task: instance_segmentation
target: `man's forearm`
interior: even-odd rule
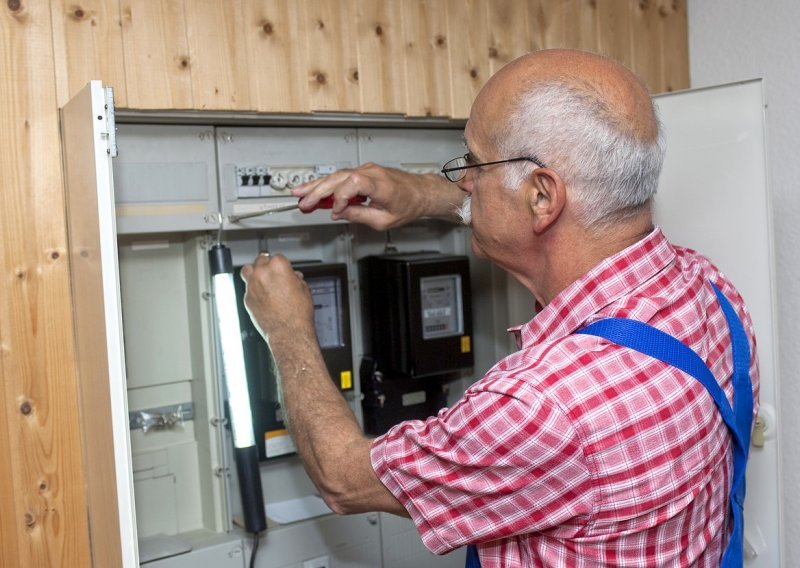
[[[330,460],[331,455],[336,456],[339,445],[346,445],[346,440],[362,436],[357,423],[349,406],[331,381],[317,344],[308,338],[270,338],[270,345],[278,365],[284,410],[289,427],[298,445],[298,450],[313,479],[325,477],[324,467]]]
[[[330,378],[314,337],[288,339],[276,338],[270,342],[279,370],[286,418],[307,472],[329,506],[337,513],[348,513],[381,510],[407,516],[405,510],[376,478],[369,460],[370,440],[364,436],[349,406]]]

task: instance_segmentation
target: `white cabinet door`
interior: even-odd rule
[[[709,257],[734,283],[744,298],[752,315],[757,337],[761,376],[761,416],[768,421],[764,448],[751,447],[746,477],[747,493],[745,512],[746,566],[767,568],[780,565],[780,547],[778,453],[776,406],[778,375],[776,344],[773,238],[766,174],[764,111],[761,80],[664,95],[656,98],[667,137],[667,153],[658,193],[655,200],[655,219],[671,242],[698,250]]]
[[[87,473],[90,527],[92,534],[94,564],[132,568],[138,565],[136,529],[133,498],[119,283],[110,142],[114,135],[113,104],[99,81],[92,81],[61,110],[61,122],[64,169],[66,185],[67,217],[78,369],[81,382],[80,394]]]

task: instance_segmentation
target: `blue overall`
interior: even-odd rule
[[[697,379],[709,392],[732,436],[733,444],[733,475],[730,497],[731,519],[733,526],[730,540],[722,558],[721,567],[726,568],[742,567],[743,563],[745,471],[750,441],[753,406],[752,385],[749,373],[750,361],[750,348],[742,323],[727,299],[712,282],[712,287],[725,315],[731,336],[733,356],[733,407],[729,404],[723,391],[702,359],[691,349],[677,339],[647,324],[629,319],[611,318],[598,321],[575,333],[597,336],[660,360],[681,370]],[[480,568],[480,562],[475,545],[469,545],[467,549],[466,568]]]

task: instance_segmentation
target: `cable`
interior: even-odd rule
[[[392,240],[390,231],[386,229],[385,234],[386,240],[385,238],[384,254],[393,254],[398,252],[398,248]]]
[[[255,564],[255,560],[259,545],[259,537],[260,537],[259,533],[253,533],[253,540],[252,551],[250,561],[250,568],[254,568]]]

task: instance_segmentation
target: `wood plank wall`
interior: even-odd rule
[[[76,363],[59,138],[58,108],[92,78],[114,87],[118,107],[137,109],[182,109],[281,112],[338,111],[464,118],[479,87],[503,64],[526,51],[550,47],[576,47],[609,54],[636,70],[655,93],[689,87],[686,0],[50,0],[0,0],[0,271],[0,567],[88,566],[103,543],[90,540],[91,508],[84,483],[88,469],[82,415],[92,410],[79,407],[80,366]]]
[[[0,15],[0,167],[0,268],[0,360],[3,366],[0,381],[0,566],[89,566],[91,561],[84,480],[85,474],[75,358],[60,155],[55,58],[53,54],[54,34],[48,2],[4,1]]]
[[[337,111],[352,112],[383,112],[422,116],[466,117],[475,91],[504,64],[527,51],[552,47],[576,47],[605,53],[635,69],[655,93],[688,87],[688,54],[685,0],[227,0],[52,0],[58,104],[62,105],[89,80],[98,78],[115,87],[118,106],[136,109],[200,109],[281,112]]]

